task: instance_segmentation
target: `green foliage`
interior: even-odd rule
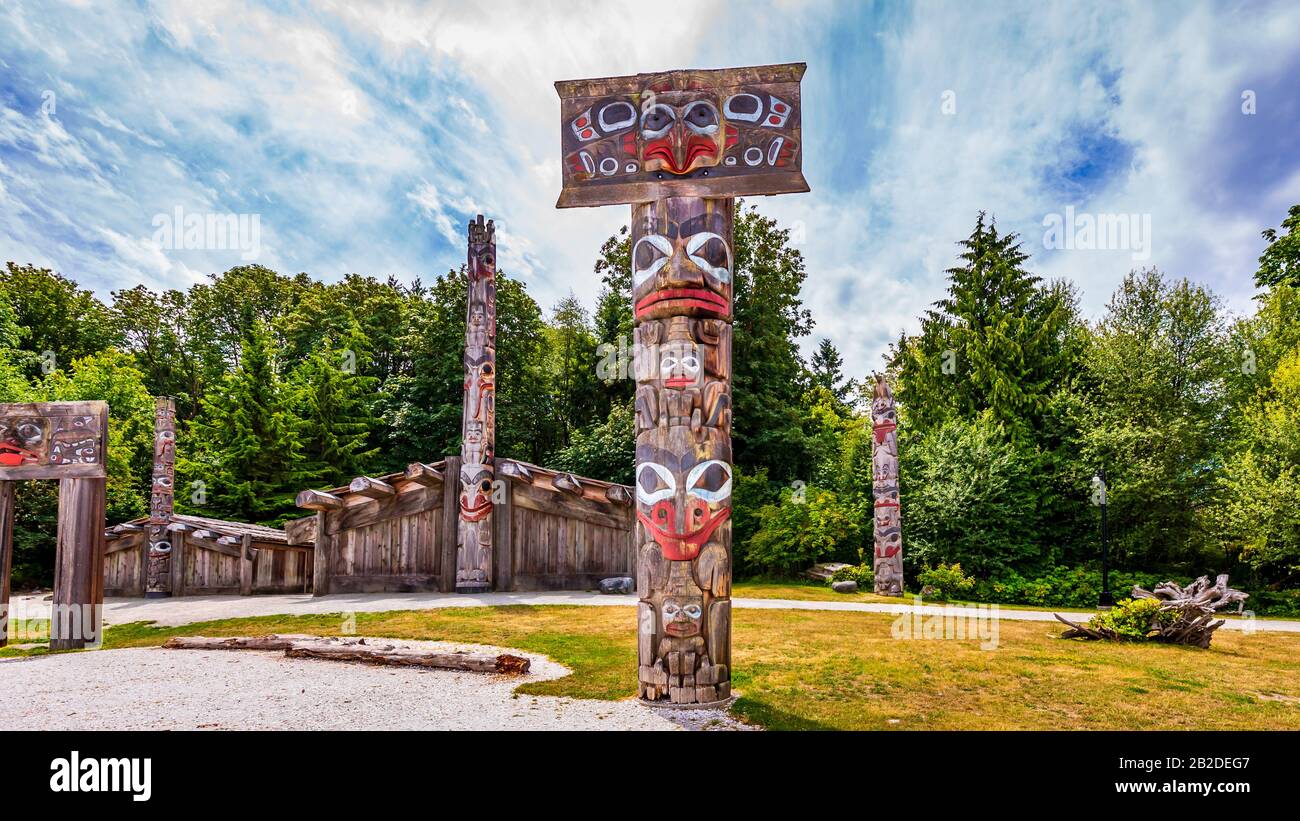
[[[959,563],[980,576],[996,576],[1014,568],[1031,568],[1047,561],[1038,531],[1040,497],[1036,455],[1025,446],[1005,438],[991,418],[975,422],[951,421],[930,434],[906,436],[900,443],[901,500],[903,505],[904,555],[914,565]]]
[[[1118,566],[1149,569],[1199,565],[1212,559],[1214,524],[1205,514],[1216,502],[1216,452],[1228,433],[1222,421],[1225,396],[1224,377],[1229,369],[1224,327],[1216,297],[1185,280],[1170,283],[1155,269],[1129,273],[1115,294],[1089,342],[1085,362],[1088,401],[1079,422],[1084,462],[1107,467],[1109,510]]]
[[[596,479],[625,484],[633,484],[635,469],[634,413],[631,404],[627,403],[613,407],[603,423],[574,432],[570,444],[557,452],[547,465],[557,469]]]
[[[1144,640],[1156,634],[1160,626],[1171,624],[1177,615],[1172,611],[1161,611],[1159,600],[1142,598],[1140,599],[1123,599],[1117,602],[1111,610],[1101,612],[1093,616],[1088,625],[1096,629],[1109,629],[1128,640]]]
[[[960,563],[946,564],[942,563],[932,568],[926,565],[917,575],[917,582],[923,590],[930,587],[932,596],[942,599],[955,599],[967,597],[975,588],[976,580],[963,571]]]
[[[820,342],[817,350],[811,358],[809,370],[812,384],[823,388],[830,392],[840,407],[841,412],[847,412],[846,404],[857,388],[856,380],[848,378],[843,372],[843,358],[834,344],[828,338],[823,338]]]
[[[856,561],[862,541],[860,512],[842,504],[833,492],[810,486],[782,491],[779,503],[764,505],[758,512],[759,528],[745,546],[744,561],[746,566],[760,573],[792,575],[819,561]]]
[[[1262,236],[1269,243],[1259,260],[1260,266],[1255,277],[1255,283],[1261,287],[1275,286],[1283,283],[1300,288],[1300,204],[1295,204],[1289,210],[1287,218],[1282,221],[1283,232],[1280,236],[1277,230],[1270,227],[1262,232]]]
[[[48,269],[8,262],[0,272],[0,287],[8,296],[5,312],[10,315],[3,319],[4,335],[12,338],[15,328],[21,328],[21,348],[34,356],[24,357],[27,376],[37,377],[37,357],[52,355],[54,367],[67,367],[72,361],[102,350],[118,341],[107,309],[89,291],[79,288],[76,283]]]
[[[981,579],[976,584],[973,598],[987,602],[1032,605],[1046,607],[1067,607],[1090,608],[1096,605],[1103,588],[1101,571],[1094,568],[1060,566],[1051,568],[1036,576],[1026,577],[1012,571],[991,579]],[[1159,574],[1127,571],[1111,571],[1110,576],[1111,591],[1127,592],[1135,585],[1150,589],[1168,578]]]
[[[379,450],[368,446],[369,437],[376,424],[370,413],[368,401],[379,379],[360,375],[361,365],[352,342],[340,347],[326,345],[311,354],[297,366],[289,380],[289,404],[299,423],[298,433],[304,478],[310,485],[331,487],[345,485],[352,477],[367,473]],[[348,337],[355,340],[356,331]]]
[[[874,587],[874,570],[869,564],[859,564],[846,566],[835,570],[828,581],[828,585],[840,581],[852,581],[856,582],[860,591],[871,591]]]

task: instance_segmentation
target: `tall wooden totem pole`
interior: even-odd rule
[[[809,191],[801,171],[800,85],[804,63],[708,71],[693,70],[556,83],[562,106],[563,189],[557,208],[631,203],[635,373],[637,537],[639,696],[646,701],[684,705],[718,703],[730,697],[732,276],[734,197]]]
[[[874,590],[878,595],[903,596],[902,540],[898,466],[897,419],[894,398],[884,374],[876,374],[871,409],[873,432],[872,456],[873,460],[874,536]]]
[[[493,544],[492,516],[494,483],[496,290],[496,261],[494,223],[480,216],[468,225],[468,307],[464,361],[464,397],[460,481],[458,542],[455,590],[461,593],[487,592],[491,589]]]
[[[175,424],[175,401],[169,397],[157,397],[155,411],[155,434],[150,511],[150,528],[145,596],[150,599],[170,596],[172,588],[172,572],[171,563],[172,547],[167,527],[170,522],[174,506]]]

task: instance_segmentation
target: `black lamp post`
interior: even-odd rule
[[[1094,494],[1094,501],[1100,508],[1100,516],[1102,556],[1102,590],[1099,595],[1098,606],[1104,608],[1113,607],[1114,599],[1109,587],[1107,509],[1107,486],[1105,470],[1103,466],[1093,478]]]

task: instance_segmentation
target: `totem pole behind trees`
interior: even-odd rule
[[[894,397],[883,374],[876,374],[871,409],[873,434],[872,453],[872,472],[874,507],[874,590],[878,595],[903,596],[902,540],[898,466],[897,419]]]
[[[103,594],[104,533],[108,407],[103,401],[81,402],[0,404],[0,638],[0,645],[5,644],[8,616],[9,574],[12,560],[14,483],[22,479],[59,479],[59,497],[53,601],[50,626],[50,649],[73,649],[99,643]]]
[[[461,451],[458,542],[455,590],[460,593],[488,592],[492,585],[493,532],[492,519],[494,480],[496,311],[495,252],[494,223],[480,216],[468,225],[468,306],[464,363],[465,376]]]
[[[732,236],[735,196],[809,191],[801,171],[800,63],[707,71],[693,70],[556,83],[562,106],[563,190],[556,207],[632,204],[632,272],[635,344],[636,508],[638,523],[638,696],[647,701],[683,706],[724,701],[731,695],[731,444]]]
[[[171,521],[174,505],[175,423],[175,401],[169,397],[156,397],[155,418],[155,434],[150,509],[148,561],[145,598],[158,598],[170,596],[173,585],[171,564],[172,546],[167,528]]]

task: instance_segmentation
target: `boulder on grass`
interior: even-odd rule
[[[634,592],[634,580],[630,577],[614,577],[603,579],[599,583],[599,591],[603,594],[630,594]]]
[[[839,593],[856,593],[858,589],[857,582],[852,580],[844,580],[834,582],[830,585],[833,591]]]

